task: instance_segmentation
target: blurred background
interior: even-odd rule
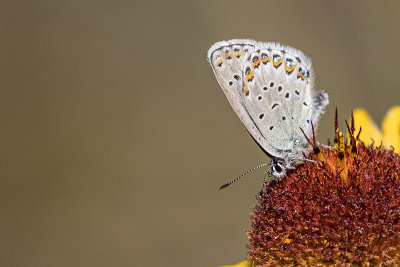
[[[338,106],[342,130],[353,108],[365,107],[379,125],[388,108],[400,103],[400,75],[397,66],[400,61],[400,2],[396,1],[211,1],[0,1],[1,20],[0,163],[0,265],[27,266],[98,266],[214,266],[238,262],[247,256],[245,230],[250,228],[249,217],[262,184],[263,170],[256,171],[226,190],[219,191],[218,187],[250,168],[268,160],[249,135],[229,105],[206,60],[206,52],[214,42],[235,38],[251,38],[263,41],[278,41],[298,48],[312,59],[319,90],[329,90],[330,104],[319,125],[318,140],[324,143],[333,136],[334,108]]]

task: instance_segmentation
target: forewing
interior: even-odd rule
[[[261,147],[265,152],[274,157],[281,157],[281,154],[276,151],[265,138],[256,124],[255,125],[254,118],[248,110],[253,108],[244,103],[242,90],[243,84],[242,76],[243,70],[243,66],[250,54],[250,53],[254,51],[259,43],[253,40],[245,39],[236,39],[234,40],[218,42],[211,47],[208,52],[208,60],[213,70],[218,82],[232,107],[240,119],[254,139]]]

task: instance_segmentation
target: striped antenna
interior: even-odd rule
[[[270,165],[270,163],[265,163],[260,165],[259,165],[248,170],[239,176],[235,179],[219,187],[220,190],[225,188],[229,186],[243,177],[249,173],[257,169],[265,166]]]

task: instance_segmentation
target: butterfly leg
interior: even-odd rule
[[[271,176],[270,168],[271,169],[270,167],[265,173],[263,181],[262,188],[259,194],[259,198],[260,197],[262,196],[267,183],[268,184],[270,183],[270,179],[268,179],[268,182],[267,181],[267,176]]]
[[[330,146],[322,144],[318,142],[317,141],[318,146],[321,146],[328,149],[334,149],[334,146]]]

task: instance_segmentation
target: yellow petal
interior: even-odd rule
[[[355,122],[355,127],[356,135],[361,125],[362,131],[361,129],[360,140],[361,140],[367,145],[371,144],[374,140],[375,144],[375,145],[379,146],[381,144],[382,140],[382,134],[381,132],[375,123],[369,115],[364,109],[358,108],[360,109],[356,109],[353,113]]]
[[[244,260],[246,261],[243,261],[237,264],[233,265],[226,265],[220,267],[252,267],[254,266],[252,262],[250,261]]]
[[[390,148],[392,145],[394,148],[396,153],[399,153],[400,149],[400,106],[394,106],[388,111],[387,112],[382,123],[383,139],[383,144],[386,148]]]

